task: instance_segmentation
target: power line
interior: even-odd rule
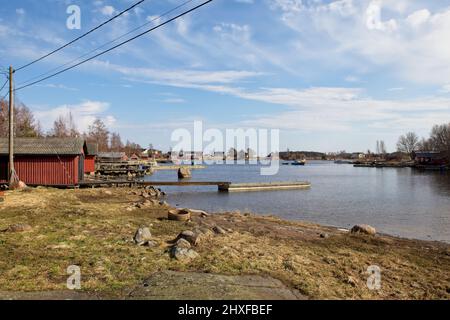
[[[95,31],[112,21],[126,13],[139,5],[146,0],[140,0],[140,1],[136,3],[130,7],[126,9],[94,28],[90,30],[82,35],[64,45],[41,57],[31,62],[16,69],[16,71],[19,71],[40,61],[46,58],[55,53],[60,51],[65,48],[79,40],[85,37]]]
[[[111,44],[125,37],[146,26],[179,9],[194,1],[195,0],[188,0],[181,4],[170,10],[165,12],[157,17],[152,19],[148,22],[140,26],[135,28],[124,34],[112,40],[107,42],[100,46],[74,59],[66,63],[37,76],[31,78],[27,80],[20,83],[19,86],[21,86],[34,80],[45,76],[50,74],[55,71],[71,64]]]
[[[47,80],[81,65],[94,59],[107,53],[128,43],[149,33],[159,28],[192,12],[200,8],[213,1],[214,0],[208,0],[170,19],[135,36],[112,47],[95,55],[80,62],[53,74],[31,83],[20,87],[14,90],[18,91],[41,82]]]
[[[0,89],[0,92],[3,90],[8,82],[8,79],[7,79]]]

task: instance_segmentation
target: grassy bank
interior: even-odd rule
[[[234,213],[204,217],[196,216],[189,222],[176,222],[167,220],[167,205],[156,205],[130,210],[130,204],[142,200],[132,189],[78,190],[33,189],[28,191],[7,192],[5,201],[0,206],[0,232],[0,291],[42,291],[65,290],[67,276],[66,270],[69,265],[79,265],[82,271],[83,290],[107,297],[126,298],[128,293],[151,274],[166,270],[229,275],[257,275],[275,278],[309,298],[390,299],[450,299],[450,248],[447,244],[401,239],[392,237],[355,235],[340,230],[307,223],[288,222],[272,217],[263,217],[250,214]],[[211,230],[216,225],[228,231],[224,234],[208,233],[195,249],[199,254],[198,258],[189,262],[182,262],[171,258],[168,252],[171,243],[181,231],[198,229]],[[131,239],[139,226],[148,226],[158,244],[153,248],[136,246]],[[380,266],[382,273],[381,291],[367,289],[367,268],[372,265]],[[7,231],[8,225],[29,224],[33,229],[23,232]]]

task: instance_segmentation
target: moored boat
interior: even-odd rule
[[[302,160],[295,160],[292,164],[292,165],[297,166],[302,166],[306,165],[306,160],[304,159]]]

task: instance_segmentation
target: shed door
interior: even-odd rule
[[[0,181],[4,181],[7,182],[8,180],[8,158],[6,157],[0,157]]]
[[[84,155],[80,155],[79,159],[78,174],[78,181],[80,181],[80,182],[84,180],[84,169],[85,157]]]

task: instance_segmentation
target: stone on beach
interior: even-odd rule
[[[201,239],[201,235],[200,233],[196,233],[192,231],[188,230],[182,232],[178,235],[177,239],[183,239],[189,242],[192,246],[196,246],[200,243]]]
[[[133,239],[136,244],[140,246],[146,245],[150,243],[152,240],[152,235],[148,227],[140,227],[136,232]]]
[[[191,170],[190,169],[185,167],[181,167],[178,171],[178,178],[181,179],[191,178],[192,176]]]
[[[226,230],[219,226],[215,226],[213,229],[214,232],[219,235],[225,235],[227,233]]]
[[[174,246],[171,250],[171,254],[172,258],[174,258],[180,261],[190,261],[199,257],[199,254],[195,251],[191,249],[182,248],[177,246]]]
[[[30,225],[26,224],[13,224],[8,227],[6,231],[15,233],[16,232],[27,232],[32,231],[32,227]]]
[[[191,243],[185,239],[184,238],[180,238],[180,240],[179,238],[175,244],[175,248],[176,247],[184,249],[190,249],[191,247]]]
[[[360,225],[356,225],[351,229],[351,233],[361,233],[371,235],[375,235],[376,233],[376,229],[369,225],[364,224]]]

